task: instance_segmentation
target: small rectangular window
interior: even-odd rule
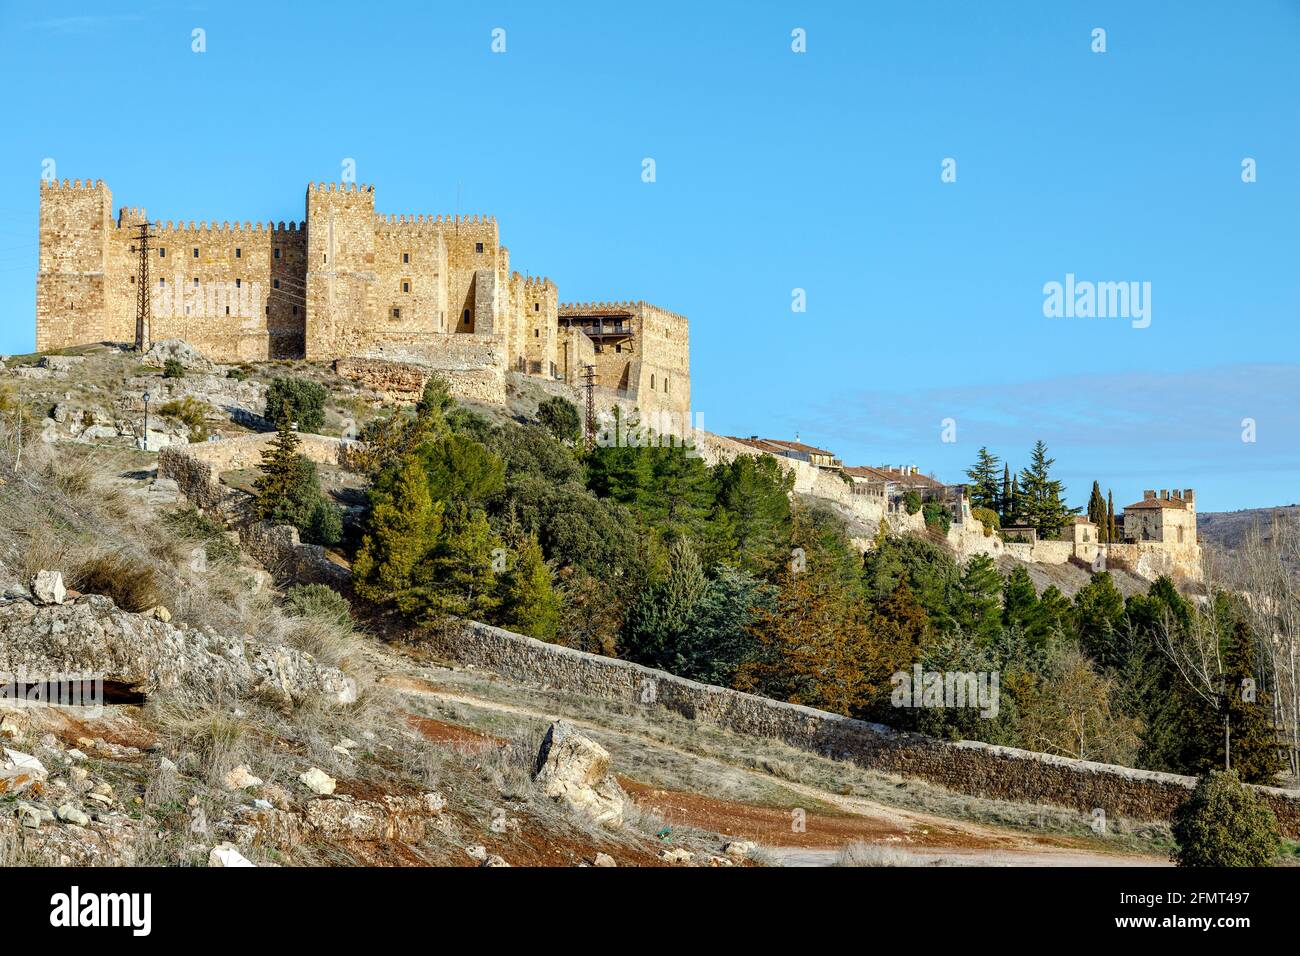
[[[535,328],[534,332],[535,338],[539,337],[540,335],[540,330]]]
[[[328,261],[328,254],[324,253],[322,255],[322,259],[323,263],[327,263]]]
[[[481,242],[477,242],[475,245],[475,249],[476,253],[482,253],[484,250],[484,244]]]
[[[235,247],[235,258],[242,258],[242,249],[239,247]]]
[[[230,313],[230,307],[226,305],[225,310],[225,315],[229,315]]]
[[[409,264],[410,260],[410,256],[409,252],[402,252],[402,264]]]
[[[409,293],[411,290],[411,286],[409,280],[403,280],[401,284],[401,291],[404,293]]]
[[[273,255],[275,259],[281,258],[281,249],[275,246]]]
[[[280,289],[280,279],[273,279],[273,289]]]
[[[392,319],[401,319],[401,311],[399,307],[393,307],[392,310]]]
[[[240,288],[242,285],[242,279],[237,278],[235,281],[236,288]]]
[[[469,310],[464,310],[463,315],[463,321],[468,322],[470,321],[471,314]]]
[[[298,308],[297,306],[293,306],[292,313],[296,317],[298,313]]]
[[[193,285],[196,289],[199,285],[199,279],[195,276],[192,281],[193,281]]]
[[[663,390],[666,395],[669,391],[669,377],[666,375],[664,379],[664,388]]]
[[[535,302],[534,307],[534,311],[536,312],[540,311],[540,304]]]
[[[161,286],[165,285],[167,279],[163,278],[159,278],[159,285]]]
[[[193,258],[199,258],[199,248],[194,246],[193,251]]]

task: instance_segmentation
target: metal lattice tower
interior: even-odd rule
[[[135,344],[136,350],[143,351],[151,346],[151,290],[149,284],[149,240],[155,237],[150,234],[147,222],[138,226],[139,233],[136,237],[139,255]]]
[[[585,430],[586,442],[588,449],[594,447],[596,432],[596,412],[594,391],[596,383],[596,373],[594,365],[584,365],[582,387],[585,391]]]

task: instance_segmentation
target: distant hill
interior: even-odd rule
[[[1272,508],[1245,509],[1229,512],[1198,512],[1197,517],[1197,532],[1202,544],[1225,550],[1232,550],[1240,545],[1249,529],[1259,524],[1266,537],[1275,515],[1283,515],[1295,520],[1300,518],[1300,505],[1294,504]]]

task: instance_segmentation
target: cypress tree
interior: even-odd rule
[[[1118,530],[1115,515],[1113,500],[1113,492],[1108,488],[1107,497],[1107,508],[1106,543],[1114,543],[1118,542]]]

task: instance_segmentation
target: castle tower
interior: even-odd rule
[[[43,351],[106,339],[109,238],[113,228],[111,192],[102,181],[54,181],[42,181],[40,194],[39,259],[37,286],[37,351]]]
[[[367,331],[378,324],[375,261],[374,187],[354,184],[313,184],[307,191],[307,251],[305,357],[310,360],[353,354]]]

